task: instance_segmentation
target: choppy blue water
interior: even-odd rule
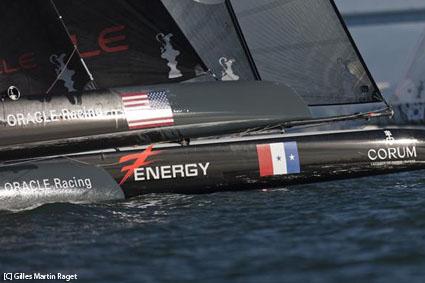
[[[425,282],[425,184],[424,171],[417,172],[293,187],[264,191],[236,192],[189,196],[177,195],[150,195],[124,202],[93,205],[78,205],[60,204],[43,206],[34,210],[16,213],[0,212],[0,273],[11,272],[78,273],[79,282]]]

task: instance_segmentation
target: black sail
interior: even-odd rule
[[[240,2],[227,0],[181,0],[172,2],[168,0],[13,0],[1,7],[10,12],[1,24],[8,39],[17,38],[12,44],[0,46],[9,63],[17,60],[21,67],[11,68],[2,59],[3,86],[18,83],[30,94],[56,92],[58,88],[70,92],[78,91],[77,102],[70,106],[64,97],[57,97],[47,100],[4,101],[1,109],[3,129],[0,140],[4,150],[19,150],[22,143],[32,150],[50,150],[50,146],[68,148],[71,142],[75,147],[68,150],[91,150],[157,142],[173,141],[267,130],[287,128],[321,123],[376,117],[388,114],[387,110],[319,118],[312,115],[307,105],[368,102],[380,101],[380,95],[362,63],[360,57],[341,24],[333,7],[327,0],[267,1],[258,2],[246,0]],[[208,69],[221,81],[194,83],[177,83],[207,77]],[[83,89],[88,89],[88,85],[99,90],[79,93]],[[24,52],[31,52],[37,60],[28,59]],[[250,17],[257,22],[249,31]],[[22,81],[12,82],[15,72]],[[17,16],[22,8],[26,9],[22,18]],[[7,24],[19,22],[16,26]]]
[[[191,43],[194,48],[205,63],[218,80],[228,81],[247,80],[252,80],[256,79],[254,70],[253,70],[246,52],[244,49],[235,24],[229,12],[227,5],[224,0],[161,0]]]
[[[0,9],[4,12],[0,20],[2,43],[0,47],[0,92],[5,93],[10,86],[14,86],[18,88],[23,96],[55,94],[65,94],[82,90],[90,80],[89,75],[86,70],[71,42],[51,2],[44,0],[6,0],[0,2]]]
[[[136,0],[93,0],[89,1],[81,0],[54,0],[71,35],[73,42],[78,46],[81,56],[85,61],[94,78],[97,88],[104,88],[137,85],[178,82],[188,80],[205,73],[206,69],[203,63],[175,22],[160,1]]]
[[[332,0],[238,0],[226,0],[236,17],[259,74],[263,80],[282,82],[294,89],[309,105],[346,104],[379,102],[383,99],[360,56]]]

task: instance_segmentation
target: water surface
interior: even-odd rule
[[[425,278],[425,184],[424,171],[259,191],[221,193],[202,195],[149,195],[123,202],[92,205],[55,204],[17,213],[0,212],[0,272],[14,272],[77,273],[80,279],[76,282],[423,282]]]

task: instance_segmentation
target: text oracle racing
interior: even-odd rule
[[[79,188],[84,189],[92,189],[93,185],[92,184],[92,180],[89,178],[79,178],[73,177],[68,179],[60,178],[47,178],[36,180],[35,179],[31,180],[21,181],[5,182],[3,185],[4,188],[10,190],[37,190],[50,188],[59,189]]]

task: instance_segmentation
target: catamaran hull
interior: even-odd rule
[[[290,185],[351,178],[412,170],[425,169],[425,130],[403,129],[394,128],[362,131],[350,131],[303,135],[291,135],[270,137],[248,137],[235,140],[198,142],[189,146],[159,145],[117,151],[113,150],[23,161],[15,161],[3,166],[0,172],[0,209],[17,209],[55,202],[93,202],[119,200],[150,193],[203,193],[280,187]]]
[[[127,198],[146,193],[202,193],[231,190],[240,190],[275,187],[297,184],[367,176],[425,168],[425,130],[380,129],[367,131],[349,131],[336,133],[300,135],[270,138],[247,138],[243,140],[192,145],[185,147],[157,147],[96,155],[78,157],[79,160],[95,165],[102,165],[114,178],[119,183]]]

